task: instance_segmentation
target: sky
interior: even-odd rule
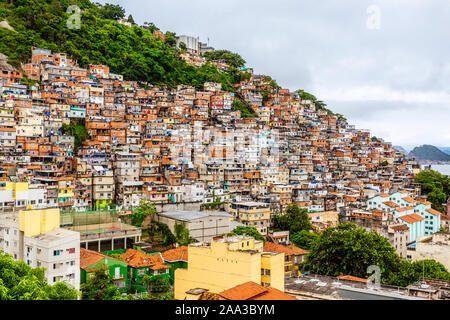
[[[121,5],[141,26],[144,22],[152,22],[164,32],[170,31],[180,35],[198,36],[200,41],[207,42],[217,50],[226,49],[240,54],[257,74],[266,74],[277,80],[278,84],[291,90],[303,89],[325,102],[333,112],[343,114],[350,123],[361,129],[370,129],[373,135],[408,149],[425,143],[441,147],[450,147],[450,17],[450,1],[434,0],[280,0],[229,0],[225,1],[197,0],[110,0],[101,2]]]

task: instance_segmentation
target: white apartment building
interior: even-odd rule
[[[22,215],[24,211],[21,214],[18,212],[0,214],[0,251],[11,255],[14,259],[23,261],[33,268],[41,267],[45,269],[45,277],[49,285],[53,285],[57,282],[66,282],[78,290],[80,290],[80,233],[56,227],[49,231],[45,232],[36,232],[36,223],[40,224],[36,219],[28,220],[24,219]],[[58,215],[58,219],[52,219],[49,215],[45,216],[41,215],[41,231],[45,223],[45,228],[51,227],[48,221],[51,220],[59,224],[59,209],[51,209],[56,210],[53,216]],[[33,222],[31,226],[29,222]]]

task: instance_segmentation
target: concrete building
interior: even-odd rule
[[[183,43],[186,45],[186,50],[190,53],[200,54],[200,44],[197,38],[191,36],[183,35],[179,35],[176,42],[177,47],[180,48],[180,44]]]
[[[409,228],[404,224],[395,224],[388,227],[388,238],[391,244],[395,249],[397,253],[403,258],[406,259],[407,255],[407,247],[410,242],[409,237]]]

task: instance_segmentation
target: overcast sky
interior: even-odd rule
[[[312,93],[325,102],[332,111],[342,114],[358,128],[371,130],[372,134],[394,144],[409,148],[425,143],[450,148],[450,2],[439,0],[279,0],[229,0],[225,1],[213,0],[110,0],[98,2],[118,4],[125,8],[127,15],[131,13],[137,23],[152,22],[164,32],[168,31],[197,37],[217,49],[227,49],[240,54],[257,73],[270,75],[283,87],[291,90],[302,89]]]

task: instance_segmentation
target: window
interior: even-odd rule
[[[138,275],[140,276],[145,275],[146,271],[146,269],[139,269],[137,272]]]

